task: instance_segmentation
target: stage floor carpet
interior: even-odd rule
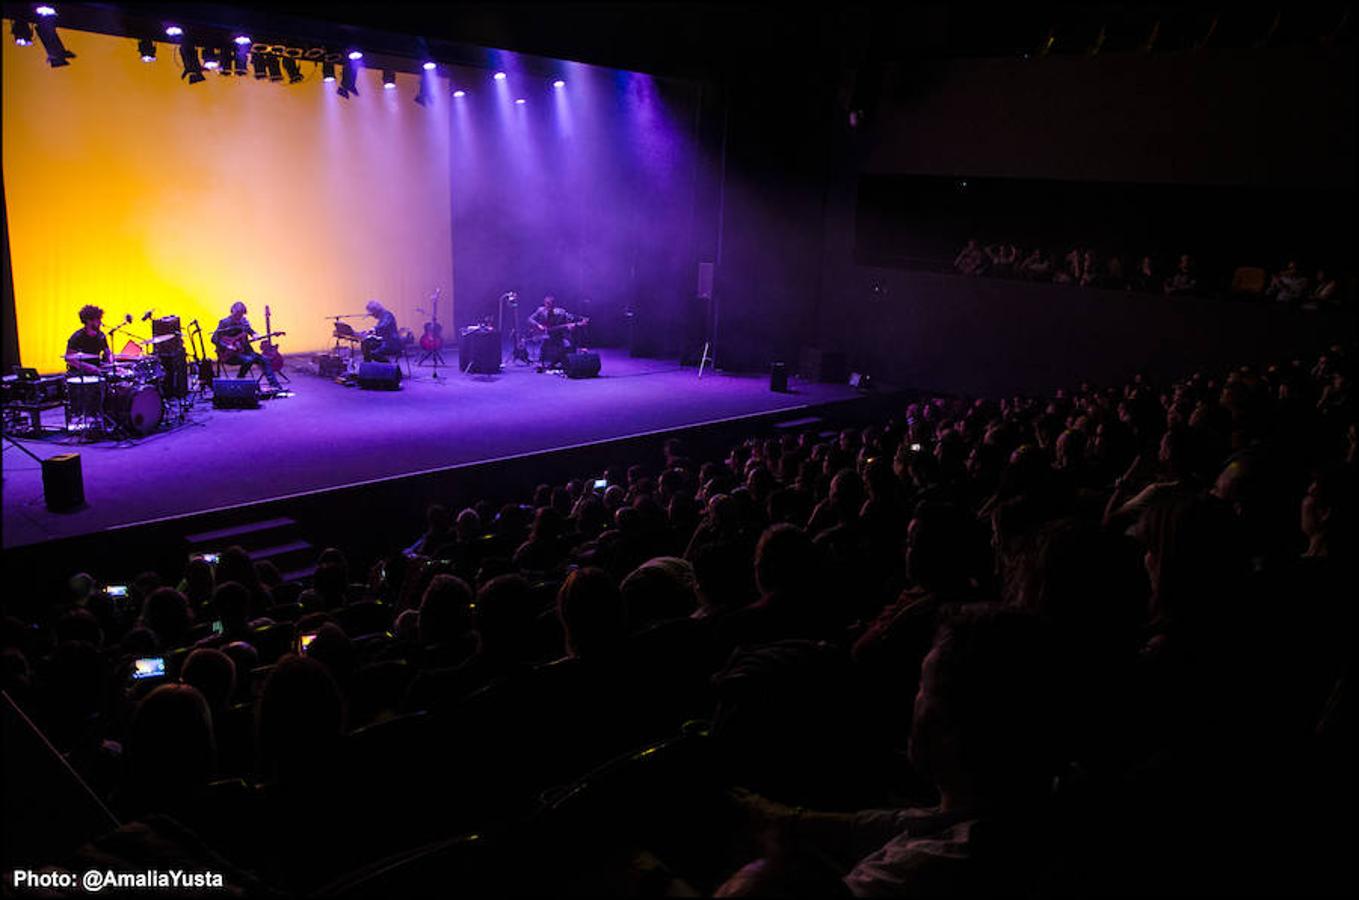
[[[436,382],[428,369],[417,369],[398,392],[360,390],[300,372],[291,373],[294,396],[268,401],[256,410],[214,410],[206,400],[196,405],[186,424],[131,441],[83,443],[64,435],[22,441],[41,458],[72,451],[81,454],[86,506],[61,515],[45,509],[40,464],[6,443],[3,454],[3,545],[7,548],[403,475],[850,399],[857,393],[845,385],[795,384],[791,393],[771,393],[767,376],[719,374],[696,378],[696,370],[667,361],[629,358],[625,353],[604,351],[602,377],[578,381],[515,366],[490,376],[464,375],[454,369],[442,369]],[[54,410],[43,421],[59,426],[62,410]]]

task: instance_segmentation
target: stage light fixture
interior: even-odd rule
[[[340,85],[337,89],[337,94],[344,98],[358,95],[356,84],[356,65],[351,61],[344,64],[342,68]]]
[[[452,96],[455,98],[462,98],[466,96],[466,91],[460,89],[453,91]]]
[[[235,74],[239,77],[243,77],[247,75],[250,67],[250,50],[248,45],[239,45],[235,48],[234,55],[234,62]]]
[[[258,81],[268,77],[267,60],[266,55],[257,52],[252,54],[251,61],[254,76]]]
[[[502,71],[498,71],[493,76],[495,80],[499,81],[503,81],[507,78],[507,74]]]
[[[323,79],[323,83],[333,83],[336,79],[334,63],[327,62],[322,65]]]
[[[42,17],[53,17],[56,15],[56,11],[53,7],[46,5],[41,5],[34,8],[35,14]]]
[[[384,89],[390,90],[396,88],[396,81],[394,71],[390,69],[383,69],[382,80]]]
[[[53,68],[69,65],[68,59],[75,58],[76,54],[66,49],[57,33],[54,20],[55,12],[51,7],[40,7],[34,11],[41,15],[36,25],[36,31],[46,51],[48,64]],[[45,13],[37,12],[42,9],[46,9],[51,12]]]
[[[156,45],[150,38],[144,38],[138,41],[138,49],[141,60],[145,63],[154,62],[156,58]]]
[[[208,48],[203,52],[202,59],[202,69],[215,70],[220,67],[219,51],[215,48]]]
[[[523,98],[518,98],[514,101],[516,105],[522,105],[526,104],[526,100]]]
[[[279,57],[275,55],[271,55],[267,57],[266,64],[268,73],[268,77],[271,82],[282,82],[284,78]]]
[[[361,51],[353,50],[348,53],[348,59],[355,62],[362,59],[363,55]]]
[[[563,80],[559,79],[553,82],[553,87],[556,89],[561,89],[565,87],[567,83]]]
[[[182,44],[180,48],[180,55],[183,68],[181,78],[187,79],[189,84],[201,83],[205,80],[199,56],[198,48],[191,44]]]
[[[171,24],[166,26],[165,33],[169,37],[176,38],[183,35],[183,29],[179,26]]]
[[[282,60],[282,66],[287,78],[289,84],[295,84],[304,80],[304,77],[300,71],[297,61],[293,58],[287,57]]]
[[[250,37],[242,34],[243,35],[237,35],[234,39],[234,43],[240,46],[249,45],[253,42]]]
[[[432,61],[427,61],[423,63],[422,68],[426,71],[433,71],[437,68],[437,64]]]
[[[221,76],[229,78],[233,75],[233,71],[235,63],[235,56],[230,49],[222,49],[220,53],[219,67],[218,72]]]
[[[12,21],[11,32],[13,38],[16,45],[21,46],[31,46],[33,42],[33,31],[31,25],[27,22],[16,19]]]

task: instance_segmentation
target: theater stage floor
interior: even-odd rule
[[[3,454],[3,543],[6,548],[378,479],[854,398],[848,386],[795,383],[792,394],[771,393],[767,377],[723,374],[698,379],[694,368],[681,369],[669,361],[634,359],[621,352],[604,352],[600,378],[576,381],[515,367],[493,376],[469,376],[446,368],[436,382],[427,369],[417,369],[399,392],[364,391],[300,372],[292,373],[295,396],[266,402],[259,410],[215,410],[206,402],[198,403],[186,425],[127,442],[80,443],[61,435],[23,442],[41,458],[70,451],[80,453],[87,505],[76,512],[55,514],[45,510],[40,465],[6,442]],[[60,409],[44,421],[60,424]]]

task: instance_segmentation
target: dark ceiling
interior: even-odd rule
[[[1270,6],[1236,4],[1058,3],[986,5],[948,3],[844,4],[674,3],[355,3],[243,2],[230,4],[94,3],[59,4],[61,25],[137,36],[158,35],[158,24],[171,18],[222,31],[245,27],[274,39],[307,38],[337,45],[360,42],[381,54],[419,59],[427,48],[449,63],[488,64],[484,48],[501,48],[545,59],[565,59],[680,78],[719,82],[756,72],[817,80],[842,68],[945,57],[1134,52],[1174,52],[1215,47],[1252,47],[1353,42],[1353,3]],[[26,15],[33,5],[5,2],[5,16]]]

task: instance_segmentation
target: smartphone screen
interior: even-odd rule
[[[163,657],[144,657],[135,660],[132,675],[133,680],[140,680],[163,677],[165,673],[165,661]]]
[[[204,561],[211,565],[215,565],[219,563],[220,555],[216,553],[205,553],[194,555],[193,559]]]
[[[216,635],[220,635],[224,633],[224,623],[220,620],[215,620],[212,624],[212,632]]]
[[[593,484],[593,490],[598,491],[604,491],[608,486],[607,480],[602,478],[594,481]]]
[[[128,596],[128,585],[109,585],[106,589],[107,595],[112,598],[124,598]]]
[[[309,646],[315,639],[317,635],[316,631],[299,635],[298,640],[298,649],[299,653],[306,653]]]

